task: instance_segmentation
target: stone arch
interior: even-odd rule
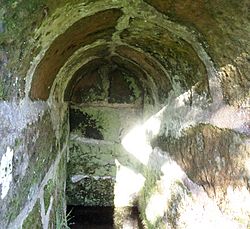
[[[211,211],[217,216],[209,222],[226,223],[225,228],[240,228],[249,226],[249,207],[244,200],[249,199],[249,64],[249,32],[247,8],[247,0],[229,2],[225,0],[193,3],[189,0],[176,1],[148,0],[95,0],[64,0],[20,1],[3,1],[3,7],[0,11],[0,99],[5,101],[0,101],[1,140],[0,149],[0,180],[0,228],[56,227],[58,222],[65,223],[65,184],[69,203],[114,204],[117,208],[116,221],[128,226],[131,222],[126,221],[131,211],[131,204],[139,208],[143,222],[148,227],[156,228],[189,226],[194,227],[188,220],[205,222]],[[241,206],[233,206],[235,196],[242,200]],[[91,184],[97,192],[87,191]],[[232,19],[228,27],[228,18]],[[205,206],[201,212],[199,206]],[[68,176],[65,172],[68,165]]]

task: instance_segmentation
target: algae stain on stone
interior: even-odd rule
[[[41,213],[40,204],[38,200],[29,215],[25,220],[22,226],[22,229],[28,229],[32,228],[34,229],[38,229],[42,228]]]
[[[47,212],[51,201],[51,196],[53,195],[53,191],[55,188],[55,186],[52,179],[50,179],[44,188],[44,194],[43,196],[44,200],[44,204],[45,212]]]

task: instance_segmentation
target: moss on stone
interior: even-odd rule
[[[70,129],[69,124],[69,109],[66,109],[65,113],[64,114],[62,120],[61,118],[62,122],[61,124],[60,122],[60,133],[58,137],[56,138],[60,139],[60,149],[64,149],[63,148],[68,142]]]
[[[26,46],[29,46],[28,37],[30,37],[35,27],[40,25],[43,18],[44,11],[43,10],[44,5],[38,0],[33,0],[29,1],[6,1],[3,3],[5,10],[5,16],[4,20],[6,28],[4,39],[1,41],[4,46],[8,47],[9,55],[11,57],[9,62],[8,67],[13,70],[20,70],[22,77],[24,77],[24,73],[27,69],[29,65],[34,53]],[[16,63],[20,63],[20,59],[23,61],[22,65]]]
[[[107,145],[83,144],[75,142],[71,142],[70,153],[70,160],[67,165],[67,172],[68,176],[67,187],[67,196],[69,204],[79,204],[87,206],[113,206],[113,192],[114,182],[113,178],[115,175],[116,168],[114,159],[117,157],[118,152],[116,152],[113,145]],[[85,177],[78,182],[74,183],[71,181],[71,177],[75,175],[79,175]],[[104,180],[102,177],[110,177],[109,179],[105,178]]]
[[[88,109],[84,109],[87,113],[93,116],[102,127],[103,129],[102,131],[104,139],[107,140],[117,140],[117,138],[119,135],[120,125],[120,121],[119,112],[116,111],[111,109],[107,109],[103,108],[104,109],[94,108],[86,108]]]
[[[52,179],[51,178],[45,186],[44,189],[44,196],[43,194],[45,208],[45,212],[47,212],[48,209],[50,204],[51,196],[53,196],[53,193],[55,188],[54,183]]]
[[[157,228],[152,223],[148,221],[146,214],[146,209],[152,195],[157,192],[158,187],[157,186],[157,181],[159,181],[160,177],[158,172],[153,170],[147,169],[149,168],[144,168],[144,175],[146,179],[142,190],[141,191],[139,195],[139,199],[138,201],[140,212],[140,216],[144,225],[147,227],[145,228]]]
[[[79,139],[71,140],[69,151],[69,161],[67,165],[67,193],[68,203],[71,204],[89,205],[94,206],[99,204],[103,206],[110,205],[108,206],[113,206],[113,192],[117,167],[116,168],[115,160],[117,160],[123,165],[139,173],[143,173],[142,165],[136,158],[126,152],[121,145],[103,141],[81,142],[81,138]]]
[[[130,98],[131,101],[135,101],[141,98],[142,94],[142,92],[141,88],[139,88],[137,79],[136,78],[126,74],[125,73],[124,77],[126,81],[128,84],[129,88],[132,92],[132,98]]]
[[[170,79],[165,79],[165,81],[169,81],[165,88],[158,88],[159,92],[159,98],[166,98],[169,92],[173,87],[173,83],[180,83],[183,89],[187,90],[196,85],[195,89],[199,93],[208,92],[207,78],[206,73],[205,67],[192,47],[192,46],[183,40],[177,37],[169,31],[143,20],[139,19],[133,19],[130,24],[130,28],[124,31],[121,36],[123,40],[130,44],[134,46],[140,47],[143,51],[149,54],[160,62],[165,68],[169,75]],[[160,81],[163,79],[156,79]]]
[[[0,80],[0,100],[3,100],[4,98],[4,86],[2,80]]]
[[[67,203],[71,205],[96,206],[113,206],[114,204],[114,181],[112,178],[108,179],[102,179],[102,177],[98,178],[94,178],[90,176],[85,178],[78,182],[73,184],[71,180],[69,179],[68,178],[67,187]]]
[[[100,175],[107,176],[115,176],[115,164],[114,159],[118,156],[119,152],[116,151],[114,145],[96,144],[82,144],[78,142],[72,142],[70,149],[70,160],[67,166],[69,174],[82,174],[93,175],[102,176]]]
[[[7,67],[8,60],[6,50],[1,44],[1,32],[0,35],[0,101],[3,100],[8,100],[8,97],[9,99],[11,93],[10,93],[13,89],[13,79],[9,78],[10,74],[8,71],[6,65]]]
[[[23,223],[22,228],[23,229],[39,229],[43,228],[42,222],[41,219],[41,212],[39,200],[38,200],[34,206],[31,212],[30,212],[28,216]]]
[[[51,186],[52,193],[48,193],[48,197],[49,199],[52,194],[54,198],[53,201],[53,206],[50,213],[49,222],[49,228],[54,228],[59,229],[63,228],[68,229],[67,225],[66,210],[66,199],[65,195],[66,177],[66,162],[67,158],[66,154],[62,154],[62,156],[58,165],[55,172],[55,176],[53,178],[53,182],[52,180],[48,181]]]
[[[14,81],[24,78],[33,58],[47,49],[54,39],[74,22],[103,8],[123,6],[122,12],[127,14],[114,29],[117,19],[112,29],[108,31],[102,31],[96,38],[107,38],[107,32],[109,40],[116,29],[119,33],[126,28],[121,35],[121,39],[145,53],[136,56],[138,60],[138,65],[149,55],[154,58],[149,58],[147,63],[149,67],[157,68],[151,60],[156,59],[169,73],[169,79],[164,79],[165,74],[152,75],[144,81],[154,78],[157,82],[156,92],[163,102],[170,91],[179,85],[185,91],[193,86],[198,93],[207,92],[207,82],[205,69],[197,54],[189,44],[160,26],[161,21],[170,19],[186,26],[196,34],[198,40],[211,55],[216,66],[224,67],[223,71],[222,84],[224,98],[230,105],[237,105],[249,96],[249,72],[247,68],[249,60],[248,36],[249,32],[247,9],[244,4],[248,1],[218,1],[214,4],[210,1],[203,2],[199,1],[194,4],[188,0],[183,1],[190,7],[184,7],[180,1],[145,0],[159,11],[170,18],[158,17],[157,11],[150,9],[157,17],[149,18],[146,6],[143,1],[109,1],[49,0],[42,1],[38,0],[2,0],[4,15],[3,21],[6,28],[5,34],[0,34],[0,45],[6,48],[9,55],[8,67],[10,71],[10,80],[11,90],[23,93],[24,89],[24,81],[12,87]],[[224,193],[228,185],[238,186],[243,184],[242,178],[247,179],[245,172],[236,167],[243,167],[244,158],[250,154],[241,145],[244,138],[236,133],[208,126],[200,126],[188,130],[183,137],[177,139],[173,138],[161,139],[159,145],[166,148],[193,180],[209,189],[209,194],[221,188]],[[33,195],[55,158],[68,136],[67,126],[63,127],[60,143],[56,140],[50,117],[25,129],[19,142],[15,142],[15,150],[24,142],[26,148],[22,149],[29,161],[24,177],[19,177],[17,168],[13,167],[14,181],[14,187],[9,194],[12,199],[5,202],[8,212],[5,216],[9,222],[17,216],[29,197]],[[117,142],[121,140],[123,128],[128,130],[126,115],[130,117],[132,127],[139,116],[137,111],[128,110],[122,114],[114,109],[102,108],[84,108],[80,110],[89,115],[94,121],[102,139]],[[87,172],[91,175],[102,174],[114,174],[113,158],[122,157],[116,147],[99,148],[84,145],[72,150],[77,156],[71,160],[83,159],[84,169],[80,167],[75,168],[82,172]],[[59,217],[54,211],[54,219],[59,218],[63,215],[63,203],[64,197],[63,190],[65,179],[65,160],[59,164],[57,178],[54,184],[48,183],[45,189],[45,204],[47,210],[50,192],[55,188],[59,199],[56,206],[60,209]],[[147,179],[144,192],[144,209],[160,175],[146,171]],[[126,81],[133,92],[129,100],[133,102],[139,98],[141,94],[138,86],[130,75],[125,75]],[[0,79],[0,100],[5,99],[10,92],[6,90],[8,86],[4,79]],[[96,192],[96,186],[87,201],[91,201],[104,196]],[[154,104],[149,95],[144,102],[148,104]],[[107,82],[104,82],[104,96],[106,96]],[[84,123],[81,127],[85,134],[87,127]],[[209,171],[209,175],[203,171],[200,165]],[[114,42],[121,42],[115,35]],[[130,51],[131,56],[125,57],[132,60],[133,55]],[[91,180],[86,189],[96,180]],[[97,96],[93,96],[90,101],[96,100]],[[110,183],[99,186],[106,188]],[[160,227],[160,220],[154,228]],[[220,185],[220,178],[223,182],[222,189]],[[214,176],[218,171],[221,176]],[[111,164],[103,164],[110,160]],[[54,55],[48,55],[52,60]],[[94,135],[85,135],[86,138]],[[133,168],[138,169],[133,163]],[[123,13],[119,10],[119,16]],[[172,219],[174,227],[176,223]],[[63,26],[59,28],[60,22]],[[89,160],[88,165],[85,158]],[[94,4],[98,2],[99,6]]]
[[[83,137],[88,138],[103,140],[103,133],[102,135],[103,128],[96,116],[93,116],[93,115],[86,112],[82,112],[76,109],[70,109],[70,129],[72,133],[76,133],[83,136]]]
[[[250,154],[244,143],[247,137],[232,130],[228,129],[223,129],[207,124],[201,124],[197,126],[187,129],[180,138],[166,137],[163,136],[159,137],[153,145],[159,147],[166,152],[168,152],[177,162],[191,179],[196,183],[202,186],[210,196],[214,197],[222,195],[223,196],[229,186],[237,187],[246,185],[244,179],[247,180],[244,162]]]
[[[17,146],[15,148],[17,152],[22,153],[27,153],[26,157],[14,162],[13,173],[15,177],[15,181],[11,195],[11,197],[7,201],[6,206],[8,209],[3,216],[9,222],[13,221],[18,215],[29,199],[36,191],[44,177],[48,171],[54,160],[56,156],[58,149],[55,142],[55,137],[50,120],[50,116],[47,112],[40,121],[31,125],[24,130],[20,137],[16,142]],[[21,161],[24,160],[29,160],[27,167],[20,175],[20,170],[23,169],[22,166],[26,165],[27,161]],[[25,142],[25,145],[18,145],[22,142]],[[34,136],[39,136],[39,138],[35,140]]]
[[[211,1],[200,1],[195,4],[188,0],[183,1],[145,0],[158,10],[168,16],[172,20],[176,21],[181,24],[183,24],[192,29],[201,33],[202,40],[207,44],[207,49],[212,57],[222,66],[228,63],[229,60],[237,57],[247,46],[247,35],[249,32],[249,27],[245,26],[242,30],[237,29],[237,36],[241,37],[240,40],[231,38],[236,36],[235,29],[238,28],[242,28],[242,23],[245,24],[248,20],[248,15],[246,10],[243,6],[247,1],[240,2],[223,0],[215,2]],[[230,26],[228,26],[228,17],[234,18],[231,21]],[[235,46],[239,47],[236,49],[233,47]],[[186,7],[182,7],[184,3]],[[227,44],[227,48],[225,48],[225,44]]]
[[[222,74],[221,75],[221,84],[223,93],[224,101],[231,105],[235,106],[239,106],[241,105],[250,98],[250,90],[249,92],[250,84],[250,71],[249,64],[250,56],[248,53],[244,52],[234,60],[233,63],[224,66],[220,69]]]
[[[141,228],[141,226],[142,226],[139,218],[138,217],[138,209],[135,207],[128,206],[126,207],[115,207],[114,212],[114,227],[115,229],[132,228]]]

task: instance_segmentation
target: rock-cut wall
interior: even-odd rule
[[[219,0],[196,1],[186,0],[38,0],[2,0],[0,8],[0,203],[0,228],[63,228],[66,224],[66,203],[75,205],[98,206],[114,205],[117,210],[115,214],[117,227],[129,226],[129,212],[132,205],[138,206],[141,220],[146,228],[195,228],[205,224],[212,228],[249,228],[250,208],[249,179],[250,175],[249,154],[250,117],[249,104],[250,93],[249,42],[249,1]]]

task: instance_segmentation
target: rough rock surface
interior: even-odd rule
[[[132,206],[138,206],[141,219],[146,228],[194,228],[206,224],[213,228],[248,228],[250,224],[250,202],[249,186],[250,172],[249,153],[250,119],[249,14],[250,1],[216,0],[201,1],[179,0],[20,0],[14,1],[2,0],[0,12],[0,172],[0,228],[62,228],[66,226],[66,199],[69,204],[91,206],[116,206],[116,228],[130,225],[128,221]]]

